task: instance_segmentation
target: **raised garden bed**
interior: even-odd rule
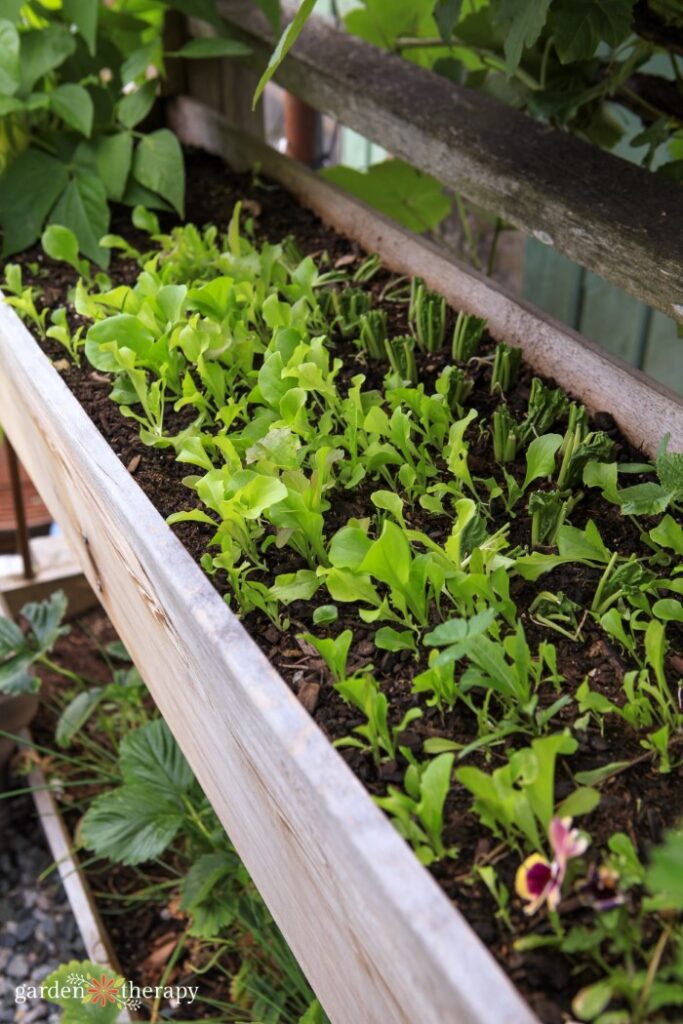
[[[60,371],[111,442],[119,462],[11,311],[0,312],[0,396],[8,434],[81,559],[83,567],[147,681],[161,710],[331,1018],[336,1021],[489,1021],[492,1004],[498,1021],[530,1022],[534,1017],[456,911],[385,820],[134,483],[136,478],[166,516],[190,501],[179,480],[186,472],[167,453],[141,446],[135,425],[119,416],[101,376],[62,365]],[[666,427],[677,449],[683,436],[682,405],[552,323],[541,318],[341,194],[272,158],[266,170],[309,198],[336,226],[382,254],[391,268],[418,272],[462,309],[487,317],[492,336],[522,345],[532,368],[554,377],[593,411],[612,411],[626,437],[652,455]],[[227,222],[236,198],[249,198],[257,230],[275,241],[292,232],[305,252],[330,249],[333,263],[358,267],[362,257],[354,243],[333,236],[278,193],[247,180],[209,187],[214,171],[202,163],[202,203],[191,217]],[[538,954],[520,962],[505,932],[492,924],[493,902],[480,911],[485,885],[463,886],[456,860],[436,864],[434,874],[514,975],[545,1021],[561,1020],[571,997],[571,981],[554,960]],[[650,810],[650,840],[681,811],[665,791],[647,756],[635,765],[626,786],[617,774],[610,820],[588,827],[599,842],[617,828],[642,827],[635,810],[624,806],[626,793],[634,787]],[[300,606],[290,638],[282,643],[275,626],[253,614],[248,623],[259,643],[293,685],[311,682],[294,634],[311,626],[312,607]],[[569,653],[560,670],[577,684],[589,670],[608,694],[619,658],[588,625],[578,650],[553,637]],[[627,555],[638,548],[639,531],[593,491],[572,523],[582,529],[591,517],[599,522],[603,542]],[[466,818],[469,797],[451,801],[444,837],[484,863],[494,853],[486,832]],[[359,717],[345,709],[319,659],[311,664],[324,689],[317,691],[316,717],[333,739],[357,726]],[[609,728],[606,743],[588,741],[578,768],[591,771],[619,758],[635,759],[639,741],[620,725]],[[410,729],[418,741],[451,737],[466,745],[475,737],[457,714],[445,719],[434,711]],[[389,757],[382,768],[352,750],[347,760],[375,794],[400,781],[404,771]],[[375,656],[383,681],[408,679],[414,675],[409,650]],[[488,362],[474,376],[473,401],[483,413],[491,408]],[[190,523],[179,533],[192,554],[201,555],[212,532]],[[531,379],[528,369],[507,396],[516,417],[523,417]],[[423,509],[410,524],[441,539],[446,526],[433,510]],[[431,384],[448,359],[447,353],[419,357],[419,370]],[[330,533],[366,508],[361,501],[356,508],[335,506],[328,515]],[[605,418],[600,420],[630,462],[642,460]],[[388,689],[400,713],[416,702],[399,687]],[[229,135],[207,114],[204,123],[225,150]],[[592,594],[601,576],[593,566],[582,581]],[[132,280],[133,268],[126,262],[114,266],[119,280]],[[511,459],[512,474],[524,478],[524,460]],[[582,580],[562,576],[553,586],[577,586]],[[512,857],[503,869],[510,889],[515,865]],[[296,565],[284,563],[276,571],[296,570]],[[521,601],[537,596],[533,586]]]

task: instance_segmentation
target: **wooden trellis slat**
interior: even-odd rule
[[[329,23],[313,17],[279,69],[275,79],[288,90],[442,181],[475,203],[510,222],[675,319],[683,323],[683,190],[679,184],[654,175],[575,137],[534,120],[480,92],[468,89],[342,32]],[[275,45],[271,27],[253,0],[219,0],[219,9],[237,36],[251,44],[254,52],[248,63],[262,69]]]
[[[225,117],[189,97],[173,101],[168,110],[169,122],[184,143],[197,145],[224,157],[234,168],[244,170],[255,165],[290,191],[305,206],[313,210],[339,232],[357,240],[368,252],[377,252],[389,268],[401,274],[420,274],[430,287],[440,291],[455,308],[487,317],[489,330],[496,339],[521,347],[528,362],[538,373],[554,379],[570,393],[580,398],[592,412],[609,411],[625,435],[648,455],[654,455],[663,435],[670,433],[672,450],[683,450],[683,399],[558,321],[519,300],[484,275],[451,258],[431,242],[404,229],[314,173],[256,139],[233,128]]]

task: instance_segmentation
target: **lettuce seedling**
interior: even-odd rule
[[[483,318],[461,312],[457,316],[453,332],[452,347],[452,357],[457,361],[462,363],[467,362],[475,355],[479,348],[486,327],[487,321]]]
[[[507,763],[489,775],[477,768],[469,766],[456,769],[455,778],[474,796],[473,809],[482,825],[520,852],[534,852],[544,848],[544,840],[555,810],[555,776],[557,757],[574,754],[579,743],[567,732],[533,740],[530,746],[511,753]],[[565,811],[573,817],[590,812],[596,807],[600,797],[597,790],[585,786],[571,795],[571,811],[562,805],[556,811],[560,817]]]
[[[67,316],[67,310],[63,307],[52,312],[50,318],[51,326],[46,330],[46,335],[62,344],[75,364],[80,366],[80,357],[84,342],[82,338],[83,326],[79,326],[72,335]]]
[[[394,825],[399,832],[411,845],[421,863],[428,865],[445,858],[456,858],[459,852],[456,847],[445,847],[443,840],[443,810],[450,789],[454,758],[451,753],[444,753],[423,764],[411,763],[405,773],[403,791],[390,785],[388,797],[376,798],[375,802],[392,816]]]
[[[31,323],[37,330],[41,338],[45,338],[45,324],[48,313],[47,306],[39,312],[36,305],[36,299],[39,293],[36,288],[23,286],[22,269],[20,265],[9,263],[5,269],[5,277],[3,285],[4,299],[5,303],[14,308],[22,319]]]

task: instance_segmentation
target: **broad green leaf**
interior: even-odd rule
[[[285,29],[272,53],[267,66],[259,81],[252,100],[252,109],[255,107],[266,85],[271,79],[287,54],[296,41],[302,30],[315,5],[316,0],[303,0],[293,19]]]
[[[60,224],[70,229],[78,240],[80,251],[101,267],[106,267],[109,261],[110,252],[99,245],[100,238],[106,234],[109,226],[109,211],[105,186],[97,177],[91,174],[77,174],[68,184],[49,215],[50,223]]]
[[[21,90],[24,95],[30,92],[38,80],[50,71],[62,64],[65,59],[73,54],[76,47],[75,39],[64,25],[51,23],[42,28],[28,31],[21,34],[20,60],[21,64]]]
[[[172,841],[183,821],[183,813],[176,803],[164,798],[158,787],[151,788],[146,783],[133,786],[126,785],[102,794],[93,801],[81,822],[81,836],[86,847],[109,860],[131,865],[136,864],[158,857]]]
[[[379,490],[372,493],[370,497],[372,502],[376,508],[390,512],[401,526],[405,527],[405,521],[403,515],[403,501],[395,491]]]
[[[400,591],[404,590],[408,585],[410,577],[411,555],[409,545],[402,530],[392,522],[385,520],[380,537],[372,543],[359,568],[360,573],[368,573],[375,578]]]
[[[68,171],[66,165],[57,159],[39,150],[28,149],[15,159],[0,179],[0,225],[3,230],[3,257],[27,248],[38,239],[46,216],[68,183]]]
[[[583,786],[578,788],[560,803],[556,809],[557,816],[575,818],[592,812],[598,805],[600,801],[600,794],[598,790],[587,786]]]
[[[534,438],[527,450],[526,456],[527,470],[523,485],[525,490],[534,480],[552,475],[555,468],[555,456],[563,441],[562,435],[550,433]]]
[[[631,762],[627,761],[617,761],[592,770],[577,772],[574,779],[582,786],[595,786],[617,774],[629,766]]]
[[[380,649],[395,652],[405,650],[416,650],[415,639],[413,634],[410,630],[400,631],[388,626],[380,628],[375,634],[374,640],[375,646]]]
[[[665,511],[671,500],[671,492],[660,484],[648,482],[619,490],[616,494],[616,498],[624,515],[656,515]]]
[[[608,1005],[612,997],[613,992],[612,983],[607,979],[581,989],[572,1001],[572,1012],[583,1021],[593,1021]]]
[[[91,55],[95,55],[96,45],[96,37],[99,7],[99,0],[62,0],[62,9],[64,17],[71,23],[75,25],[85,41]]]
[[[7,657],[26,645],[26,640],[22,631],[18,625],[9,618],[2,617],[0,620],[0,658]]]
[[[62,622],[66,613],[68,602],[64,591],[58,590],[47,600],[40,602],[30,602],[22,607],[21,614],[28,622],[40,648],[44,651],[48,651],[55,643],[59,636],[69,632],[69,627],[62,626]]]
[[[389,50],[393,49],[399,35],[419,35],[422,27],[430,24],[430,16],[434,7],[434,0],[364,0],[364,7],[354,7],[346,16],[344,22],[347,30],[378,47]]]
[[[184,208],[185,174],[182,150],[176,136],[167,129],[161,129],[143,137],[138,145],[133,162],[133,176],[141,184],[172,204],[176,211],[183,217]]]
[[[72,128],[89,138],[92,130],[92,120],[95,109],[89,92],[80,85],[75,85],[72,81],[62,85],[58,85],[50,95],[50,105],[55,114],[68,124]]]
[[[433,12],[433,16],[439,30],[440,37],[447,43],[450,42],[451,36],[460,16],[462,5],[462,0],[436,0]]]
[[[95,323],[88,332],[85,348],[86,356],[95,368],[109,373],[118,370],[118,365],[111,352],[101,348],[113,342],[131,349],[141,358],[145,357],[154,340],[154,335],[137,317],[130,314],[118,314]]]
[[[514,72],[519,64],[524,50],[532,46],[538,39],[546,23],[551,0],[501,0],[498,10],[497,21],[505,25],[505,37],[504,48],[508,74]]]
[[[99,140],[97,147],[96,160],[98,172],[106,188],[109,198],[120,201],[123,197],[132,163],[133,143],[132,137],[127,131],[112,135],[105,136]]]
[[[678,555],[683,555],[683,527],[675,521],[671,515],[667,514],[662,519],[659,524],[650,531],[649,536],[657,543],[663,547],[669,548],[675,551]]]
[[[14,24],[8,20],[2,19],[0,23],[0,93],[9,96],[13,95],[19,87],[20,79],[20,72],[19,53],[20,45],[19,34]]]
[[[78,269],[79,259],[79,252],[78,241],[71,230],[61,225],[53,224],[48,226],[42,235],[41,240],[42,247],[48,256],[54,260],[67,262]]]
[[[131,129],[144,119],[150,111],[156,99],[157,85],[156,80],[148,80],[138,88],[124,96],[117,104],[116,113],[118,120],[124,127]]]
[[[579,561],[586,560],[607,563],[610,558],[610,553],[603,543],[598,529],[593,521],[590,519],[584,531],[566,524],[558,530],[558,548],[560,556]]]
[[[147,232],[151,236],[160,234],[160,227],[158,218],[154,213],[143,206],[139,205],[134,207],[132,214],[132,224],[140,230]]]
[[[372,542],[364,531],[358,527],[346,526],[341,529],[333,536],[329,550],[329,556],[331,564],[338,568],[358,569],[366,555],[372,546]]]
[[[650,865],[647,870],[646,879],[649,891],[654,895],[663,894],[667,904],[672,910],[683,910],[683,832],[677,831],[668,834],[663,844],[651,851]]]
[[[61,714],[56,727],[55,736],[57,743],[61,746],[68,746],[74,736],[83,726],[101,701],[105,692],[103,687],[94,687],[78,694],[66,707]]]
[[[625,39],[631,30],[632,13],[635,0],[554,0],[551,17],[555,43],[560,59],[565,63],[590,59],[601,42],[610,47],[615,47]]]
[[[118,975],[110,968],[88,960],[72,961],[61,965],[41,982],[51,992],[50,1001],[64,1008],[59,1017],[61,1024],[114,1024],[121,1012],[124,999],[121,995],[120,1006],[117,1002],[106,1001],[104,1007],[100,1002],[94,1003],[91,998],[85,998],[91,978],[98,981],[103,977],[112,982],[108,988],[113,994],[117,994],[124,984],[124,978]],[[84,977],[87,981],[83,991],[72,984],[73,975]]]
[[[169,798],[185,792],[193,782],[193,774],[168,727],[163,719],[157,719],[148,724],[128,733],[121,743],[119,755],[121,769],[125,783],[129,785],[144,786],[148,792]]]
[[[653,606],[653,613],[660,619],[667,621],[683,622],[683,602],[669,598],[658,600]]]
[[[236,57],[247,56],[253,52],[251,47],[238,40],[221,37],[194,38],[186,43],[179,51],[169,54],[169,56],[191,59],[199,59],[225,57]]]
[[[442,186],[435,178],[421,172],[399,159],[390,159],[374,165],[364,172],[341,166],[327,169],[321,172],[323,176],[411,230],[419,233],[435,229],[451,210],[452,202],[445,194]]]
[[[313,623],[316,625],[326,625],[337,621],[339,613],[337,607],[331,604],[328,604],[317,607],[313,613]]]

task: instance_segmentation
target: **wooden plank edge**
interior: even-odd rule
[[[669,432],[671,450],[683,450],[683,399],[593,342],[499,286],[488,277],[445,254],[434,243],[408,231],[359,200],[259,140],[232,128],[223,116],[189,97],[178,97],[167,108],[168,122],[183,143],[194,145],[220,156],[241,172],[254,165],[293,194],[302,205],[314,211],[326,224],[360,243],[368,252],[377,252],[388,267],[399,274],[420,274],[429,286],[441,292],[455,308],[486,317],[492,337],[523,348],[525,359],[537,373],[552,378],[572,395],[580,397],[591,412],[609,412],[629,441],[652,458],[663,436]]]
[[[538,1024],[536,1018],[471,929],[428,874],[248,635],[114,454],[11,308],[0,306],[0,401],[5,429],[138,668],[202,786],[315,991],[335,1024],[413,1024],[422,1019],[442,1024],[489,1024],[491,1005],[495,1005],[497,1024]]]
[[[436,178],[476,204],[496,214],[679,321],[683,321],[683,245],[679,228],[683,215],[683,195],[675,182],[652,177],[650,172],[572,134],[535,119],[481,91],[462,86],[336,27],[330,20],[312,16],[275,75],[275,81],[290,92]],[[262,72],[275,45],[271,24],[253,0],[218,0],[218,8],[235,37],[251,46],[252,53],[244,62]],[[283,21],[292,20],[296,7],[283,2]]]
[[[88,959],[97,964],[114,970],[117,974],[122,974],[119,962],[95,902],[87,879],[82,870],[58,804],[42,770],[36,767],[28,774],[28,782],[39,819],[87,953]],[[124,1008],[117,1018],[117,1024],[123,1024],[139,1018]],[[28,747],[32,747],[32,738],[29,729],[22,729],[18,734]]]

